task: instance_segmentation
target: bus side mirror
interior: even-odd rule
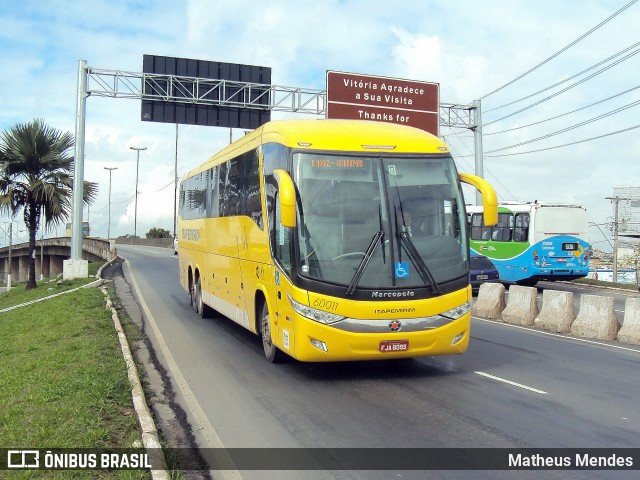
[[[281,222],[283,226],[291,228],[296,227],[296,196],[294,183],[288,173],[285,170],[277,169],[273,171],[278,180],[278,185],[279,191],[278,196],[280,204],[281,216]]]
[[[484,223],[487,226],[497,225],[498,217],[497,207],[498,203],[496,192],[490,184],[480,177],[474,175],[463,173],[459,174],[460,181],[471,185],[477,188],[481,192],[483,205]]]

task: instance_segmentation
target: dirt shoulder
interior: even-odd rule
[[[130,347],[141,372],[141,378],[149,406],[155,419],[157,428],[166,447],[173,449],[197,449],[197,445],[185,411],[176,401],[176,393],[172,384],[171,378],[159,359],[147,334],[147,322],[133,289],[124,274],[122,266],[123,260],[119,258],[102,272],[103,279],[113,282],[116,298],[113,303],[119,315],[125,313],[139,329],[141,333],[141,340],[130,343]],[[185,479],[210,479],[208,472],[201,472],[181,471]]]

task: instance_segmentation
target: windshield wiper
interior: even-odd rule
[[[396,212],[396,236],[400,239],[400,243],[404,246],[410,258],[416,267],[423,282],[428,283],[434,294],[439,295],[440,291],[439,287],[436,281],[411,239],[408,231],[400,228],[398,223],[397,206],[395,206]],[[400,204],[401,214],[402,212],[402,207]]]
[[[354,292],[375,250],[379,244],[381,240],[384,235],[384,231],[380,230],[374,234],[369,246],[366,251],[358,266],[350,283],[350,284],[345,293],[347,295],[352,295]]]

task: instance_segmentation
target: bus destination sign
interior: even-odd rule
[[[363,168],[365,162],[361,159],[339,159],[335,160],[331,159],[311,159],[311,167],[314,168]]]
[[[371,120],[402,124],[422,129],[437,136],[439,132],[439,84],[434,83],[364,75],[331,71],[327,71],[327,118],[340,119]]]

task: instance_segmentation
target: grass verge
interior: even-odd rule
[[[128,380],[125,365],[109,311],[104,308],[104,295],[96,288],[86,288],[22,308],[3,313],[0,317],[0,444],[4,448],[128,448],[141,439],[131,396],[131,386]],[[12,478],[62,478],[147,479],[151,476],[146,471],[120,470],[116,471],[11,471]],[[18,287],[19,304],[35,298],[44,288],[20,293]]]
[[[615,288],[634,291],[638,291],[638,287],[634,284],[628,284],[609,282],[605,281],[585,278],[577,279],[572,281],[575,283],[596,286],[610,287]]]
[[[13,286],[10,291],[0,294],[0,309],[6,308],[42,298],[79,287],[95,281],[95,276],[99,268],[105,262],[89,262],[89,277],[80,279],[68,280],[62,281],[55,278],[51,279],[46,279],[37,282],[37,289],[26,290],[26,281]]]

